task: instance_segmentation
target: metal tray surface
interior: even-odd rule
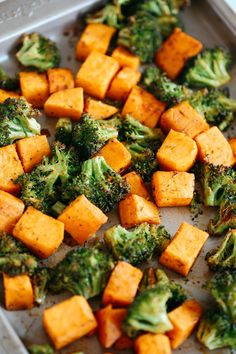
[[[36,30],[52,38],[58,43],[62,56],[61,66],[71,67],[75,74],[80,64],[74,58],[74,48],[79,36],[80,20],[85,12],[93,6],[99,5],[103,1],[85,0],[69,0],[65,2],[60,0],[21,0],[8,0],[0,4],[0,65],[4,66],[8,72],[14,74],[17,70],[17,64],[12,54],[13,50],[18,38],[23,32]],[[9,312],[4,310],[2,293],[0,299],[0,346],[0,354],[25,354],[26,351],[11,328],[11,325],[18,336],[25,344],[38,343],[46,343],[48,339],[42,328],[41,315],[44,309],[71,295],[66,293],[62,296],[50,296],[44,306],[27,311]],[[200,39],[208,47],[219,45],[229,47],[235,57],[236,52],[236,40],[232,32],[212,9],[210,5],[214,5],[214,0],[195,0],[190,8],[186,9],[183,16],[186,31]],[[202,286],[212,275],[207,266],[204,258],[207,251],[219,243],[219,238],[210,238],[203,249],[187,279],[170,271],[166,271],[170,277],[182,283],[187,290],[189,297],[197,298],[206,309],[211,300],[208,293]],[[186,221],[205,230],[209,219],[214,211],[206,209],[202,215],[193,220],[187,208],[159,208],[162,222],[173,236],[182,222]],[[100,354],[106,352],[100,347],[96,335],[88,338],[83,338],[58,353],[68,354],[77,351],[82,351],[86,354]],[[194,335],[175,351],[184,354],[191,354],[210,353],[198,343]],[[57,253],[50,258],[49,263],[53,264],[61,259],[70,247],[64,243]],[[48,129],[52,134],[55,126],[55,120],[51,118],[46,119],[43,117],[41,121],[42,127]],[[103,235],[103,230],[119,222],[116,211],[110,214],[108,223],[98,234]],[[231,71],[233,79],[230,85],[232,97],[236,97],[236,64]],[[210,352],[216,354],[230,354],[229,349],[223,349]],[[90,302],[96,309],[99,305],[99,300],[94,300]],[[235,129],[229,129],[229,136],[235,136]],[[121,351],[125,354],[132,353],[129,351]],[[113,350],[108,351],[112,353],[117,353]],[[4,318],[8,319],[10,326]],[[158,265],[154,260],[153,264]]]

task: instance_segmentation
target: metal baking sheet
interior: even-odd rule
[[[24,32],[36,30],[52,38],[58,43],[62,56],[61,66],[71,67],[75,74],[79,68],[79,64],[74,58],[74,48],[79,36],[79,30],[83,14],[93,6],[99,5],[103,1],[85,0],[7,0],[0,3],[0,64],[10,73],[14,74],[18,69],[17,64],[12,54],[18,38]],[[3,297],[1,293],[0,302],[1,306],[0,313],[0,354],[25,354],[25,350],[19,339],[25,344],[38,343],[44,343],[49,340],[42,329],[41,316],[44,308],[56,303],[71,295],[67,294],[60,296],[50,296],[44,306],[28,311],[9,312],[4,310]],[[186,31],[200,39],[208,47],[219,45],[228,47],[236,58],[236,40],[233,32],[213,10],[211,6],[216,4],[217,0],[192,0],[193,5],[184,12],[183,17]],[[204,258],[207,251],[219,243],[219,238],[210,238],[202,251],[189,275],[186,279],[170,271],[166,271],[171,278],[179,281],[187,289],[189,296],[198,299],[205,308],[211,301],[207,292],[202,286],[213,274],[209,271]],[[205,230],[207,223],[213,212],[209,209],[205,210],[203,215],[194,220],[190,216],[188,208],[160,208],[162,222],[173,235],[184,220]],[[99,345],[97,338],[95,336],[88,338],[83,338],[64,349],[59,353],[67,354],[82,350],[85,354],[100,354],[105,352]],[[175,351],[184,354],[195,354],[210,353],[198,343],[194,335]],[[48,261],[52,264],[60,260],[70,247],[64,244],[59,251]],[[46,119],[43,117],[41,121],[43,128],[47,128],[52,134],[55,124],[55,120],[51,118]],[[109,221],[99,233],[102,237],[103,230],[119,222],[116,211],[110,215]],[[232,96],[236,99],[236,64],[231,71],[233,79],[230,86]],[[210,352],[216,354],[229,354],[230,350],[223,349]],[[92,303],[95,309],[100,303],[95,299]],[[236,135],[233,127],[229,132],[230,137]],[[131,353],[128,351],[121,351],[125,354]],[[108,352],[117,353],[113,349]]]

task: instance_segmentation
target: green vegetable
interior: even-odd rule
[[[55,139],[56,140],[66,145],[67,146],[71,144],[72,138],[72,132],[73,126],[71,120],[68,118],[60,118],[57,122],[56,126]]]
[[[17,78],[11,78],[6,74],[5,70],[1,67],[0,68],[0,89],[12,91],[20,89],[19,88],[19,79]]]
[[[35,271],[38,266],[38,263],[35,257],[26,253],[8,253],[10,254],[0,255],[0,272],[8,274],[9,276],[13,276],[17,275],[24,274],[32,275]]]
[[[236,202],[233,196],[232,195],[229,202],[222,202],[222,203],[215,217],[209,221],[208,228],[210,234],[218,236],[221,235],[225,234],[229,229],[235,229],[236,227]]]
[[[27,347],[27,348],[30,354],[54,354],[54,350],[53,349],[49,344],[45,344],[41,345],[34,344]]]
[[[36,269],[32,278],[33,285],[34,291],[34,300],[36,304],[41,305],[44,303],[47,295],[47,292],[48,282],[50,278],[50,275],[49,268],[43,267],[44,268],[40,268]]]
[[[12,253],[27,253],[28,250],[23,243],[19,241],[10,235],[2,232],[0,232],[0,256]]]

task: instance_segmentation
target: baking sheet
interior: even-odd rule
[[[17,70],[17,64],[12,55],[17,39],[22,32],[36,30],[52,38],[58,43],[62,56],[61,66],[68,66],[76,73],[80,64],[74,60],[74,48],[79,36],[80,22],[78,18],[78,13],[83,14],[92,4],[101,2],[90,0],[85,1],[77,0],[69,0],[65,2],[60,0],[11,0],[0,5],[0,64],[4,66],[8,72],[14,74]],[[235,58],[236,48],[236,40],[232,33],[210,7],[205,0],[193,0],[192,7],[188,8],[183,15],[186,31],[200,39],[206,46],[224,45],[230,48]],[[41,316],[43,309],[69,296],[69,293],[62,296],[49,296],[46,305],[29,311],[9,312],[2,310],[16,332],[25,344],[45,343],[48,339],[42,329]],[[182,283],[187,290],[190,297],[194,297],[200,301],[205,308],[211,301],[206,290],[201,287],[213,274],[209,271],[204,258],[207,251],[219,243],[219,238],[210,238],[207,243],[189,275],[186,279],[172,272],[167,271],[168,275]],[[204,210],[204,215],[193,221],[187,208],[159,208],[162,222],[173,236],[182,222],[186,221],[205,230],[208,221],[212,214],[212,209]],[[94,336],[89,338],[83,338],[64,349],[60,353],[72,353],[76,351],[82,351],[86,354],[99,354],[105,351],[99,346],[97,338]],[[206,349],[201,346],[193,335],[182,347],[175,351],[184,354],[190,354],[209,353]],[[56,254],[49,259],[52,264],[60,260],[69,248],[65,243]],[[41,118],[42,128],[47,128],[52,134],[55,124],[55,120],[51,118]],[[98,234],[103,235],[103,230],[119,222],[115,211],[110,216],[109,221]],[[236,65],[231,72],[234,79],[230,84],[231,94],[236,98]],[[8,353],[13,354],[24,353],[9,344]],[[210,353],[227,354],[231,353],[226,348]],[[236,135],[234,129],[230,129],[228,133],[232,136]],[[92,303],[95,309],[99,304],[95,299]],[[3,307],[3,296],[1,296],[1,304]],[[121,353],[130,353],[128,350]],[[152,262],[157,265],[156,261]],[[108,350],[115,353],[116,351]]]

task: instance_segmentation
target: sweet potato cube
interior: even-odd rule
[[[142,180],[141,176],[134,171],[132,171],[122,177],[129,183],[129,184],[131,188],[130,194],[135,194],[148,200],[150,199],[150,196],[148,191],[143,180]]]
[[[64,233],[64,224],[61,222],[37,210],[32,207],[28,207],[27,209],[16,225],[13,230],[13,236],[22,242],[36,255],[41,258],[47,258],[53,254],[57,249],[63,241]]]
[[[236,138],[235,137],[233,138],[228,139],[228,141],[231,147],[234,157],[236,158]]]
[[[191,202],[193,198],[194,188],[194,183],[195,179],[194,174],[185,172],[170,172],[158,171],[154,173],[152,180],[152,186],[154,198],[156,203],[158,207],[184,206],[188,206]]]
[[[114,106],[106,104],[101,101],[98,101],[91,98],[87,98],[85,101],[85,107],[84,111],[89,114],[92,118],[97,119],[104,119],[108,118],[112,116],[118,112],[118,109]]]
[[[134,299],[138,289],[139,284],[142,278],[143,274],[141,270],[133,266],[128,263],[121,261],[119,261],[113,271],[110,277],[103,294],[102,302],[105,306],[109,304],[116,306],[127,306],[132,303]]]
[[[20,72],[19,75],[20,82],[20,86],[22,94],[28,102],[32,104],[35,108],[43,108],[44,104],[48,98],[49,94],[49,87],[47,78],[46,74],[42,74],[35,72]]]
[[[205,132],[202,133],[195,138],[198,148],[199,152],[198,157],[201,161],[206,163],[210,163],[214,165],[220,165],[231,166],[234,164],[235,160],[231,147],[229,143],[222,133],[218,128],[214,126]]]
[[[154,203],[143,198],[135,194],[130,194],[124,199],[119,203],[119,211],[121,223],[123,227],[130,228],[145,222],[152,224],[160,224],[160,219],[157,207]]]
[[[100,151],[98,155],[101,156],[105,159],[107,163],[114,171],[119,172],[123,171],[129,167],[131,163],[131,154],[123,144],[115,138],[110,140],[109,140]]]
[[[17,93],[12,91],[8,91],[1,89],[0,90],[0,103],[3,103],[6,99],[11,98],[18,98],[21,96]]]
[[[132,89],[139,81],[141,77],[141,73],[130,68],[126,67],[125,67],[117,74],[111,83],[110,87],[107,94],[108,97],[113,100],[124,101],[126,100],[129,94]]]
[[[16,146],[17,145],[13,144],[0,148],[0,190],[1,190],[14,194],[20,191],[20,185],[14,183],[14,182],[20,175],[24,173],[24,171],[20,160],[17,154],[16,150]]]
[[[122,68],[124,67],[128,67],[134,70],[138,70],[140,65],[140,59],[139,57],[134,55],[129,51],[123,47],[119,46],[113,51],[112,56],[113,58],[117,60]]]
[[[83,88],[72,88],[74,89],[69,89],[62,91],[58,91],[51,95],[45,103],[44,107],[45,113],[48,116],[59,118],[60,117],[70,117],[71,119],[78,120],[80,119],[82,112],[83,114],[84,105]]]
[[[64,68],[52,68],[47,71],[48,80],[49,84],[49,90],[50,94],[60,91],[74,88],[75,84],[74,80],[73,75],[70,69]]]
[[[108,306],[104,308],[97,311],[95,315],[98,323],[98,332],[99,340],[101,344],[104,348],[109,348],[120,338],[122,334],[122,330],[121,326],[123,321],[127,314],[127,310],[125,309],[113,309],[111,305],[108,305]]]
[[[183,133],[177,132],[171,129],[170,131],[157,153],[157,159],[159,163],[164,170],[171,171],[175,171],[184,172],[189,170],[193,165],[196,159],[198,151],[195,141]]]
[[[185,222],[181,224],[181,225],[176,234],[170,243],[161,255],[159,262],[166,267],[175,271],[183,275],[183,276],[187,276],[197,257],[209,236],[209,234]]]
[[[201,115],[186,101],[184,101],[167,110],[167,111],[163,113],[160,120],[160,124],[162,129],[167,132],[171,129],[180,132],[184,133],[190,137],[193,138],[199,134],[209,129],[209,125]]]
[[[116,29],[112,27],[99,23],[92,23],[87,25],[80,38],[76,46],[76,58],[81,61],[84,61],[88,57],[91,52],[95,50],[104,55],[107,51],[111,40],[116,31]]]
[[[95,51],[93,51],[87,58],[85,62],[82,65],[77,74],[76,79],[76,86],[83,88],[86,93],[95,97],[99,99],[104,99],[108,90],[110,84],[112,80],[118,71],[120,67],[119,62],[109,56],[100,53]]]
[[[35,165],[39,164],[42,160],[44,156],[49,156],[51,153],[50,147],[46,136],[44,135],[40,135],[42,136],[36,136],[23,139],[17,141],[16,143],[17,151],[19,156],[25,172],[27,173],[31,171],[34,167]]]
[[[0,190],[0,232],[2,232],[11,233],[15,225],[18,221],[22,215],[24,211],[24,204],[21,200],[10,194],[6,192]]]
[[[184,67],[186,63],[190,58],[195,56],[201,51],[203,47],[202,43],[197,40],[184,32],[180,28],[176,28],[173,32],[167,39],[163,44],[156,54],[156,65],[166,72],[166,73],[170,79],[175,80],[180,73]]]
[[[58,350],[73,342],[82,337],[88,334],[92,331],[97,328],[97,323],[92,311],[88,303],[84,297],[80,296],[74,296],[70,298],[45,310],[43,314],[43,325],[46,332],[52,341],[56,349]]]
[[[170,339],[172,349],[175,349],[181,345],[192,333],[200,318],[202,314],[203,310],[201,306],[197,301],[193,299],[194,300],[189,300],[185,301],[182,305],[178,307],[169,313],[168,316],[174,328],[170,331],[167,334]]]
[[[159,101],[151,94],[140,87],[135,86],[130,93],[126,102],[123,108],[122,115],[124,116],[128,114],[132,115],[135,119],[139,120],[141,123],[151,128],[155,128],[157,124],[161,115],[165,111],[166,104]]]
[[[57,218],[65,224],[65,230],[81,245],[93,235],[94,235],[103,224],[107,222],[108,218],[102,211],[93,204],[83,195],[81,195],[74,200],[69,206],[65,208],[61,215]]]
[[[171,350],[170,341],[168,337],[166,335],[162,334],[144,334],[137,338],[135,342],[135,352],[138,354],[171,354]]]
[[[3,274],[3,281],[5,300],[5,305],[7,310],[18,310],[31,309],[34,304],[34,298],[33,289],[29,275],[22,275],[11,277],[10,278],[7,274]]]

